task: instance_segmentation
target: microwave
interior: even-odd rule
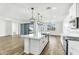
[[[76,17],[70,21],[69,22],[71,28],[75,29],[79,28],[79,17]]]

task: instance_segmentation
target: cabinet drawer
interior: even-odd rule
[[[79,54],[79,41],[69,41],[68,52],[68,54],[74,55],[75,53],[75,55]]]
[[[79,50],[74,49],[76,48],[70,47],[69,50],[68,54],[71,55],[79,55]]]
[[[77,50],[79,50],[79,41],[69,41],[69,46],[76,49]]]

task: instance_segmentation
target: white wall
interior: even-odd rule
[[[55,31],[51,31],[54,33],[56,33],[61,34],[62,32],[63,26],[63,22],[61,21],[51,21],[52,24],[55,24]]]
[[[55,32],[62,33],[62,28],[63,30],[62,25],[62,21],[57,21],[59,22],[55,22],[56,28]]]
[[[0,21],[0,36],[5,36],[5,21],[1,20]]]
[[[15,35],[20,34],[20,24],[16,22],[12,22],[12,35]]]
[[[11,35],[12,33],[12,22],[10,21],[5,21],[5,34],[7,35]]]
[[[20,27],[18,22],[9,21],[9,20],[0,19],[0,36],[1,36],[14,35],[21,33],[20,32]]]

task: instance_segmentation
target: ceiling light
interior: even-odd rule
[[[51,9],[56,10],[56,7],[48,7],[45,9],[50,10]]]
[[[50,7],[45,8],[48,10],[52,8]]]
[[[57,9],[55,8],[57,7],[53,7],[53,10]]]
[[[55,18],[56,18],[56,16],[52,16]]]

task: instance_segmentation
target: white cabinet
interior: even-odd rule
[[[24,52],[27,54],[29,54],[29,40],[24,37],[25,38],[22,37],[23,40],[24,38]]]
[[[79,17],[79,3],[75,3],[70,7],[68,16],[64,19],[64,21],[63,26],[64,24],[63,29],[63,34],[61,38],[62,42],[64,40],[63,37],[64,36],[77,37],[79,37],[79,29],[72,29],[69,23],[69,21],[74,20],[74,18]],[[68,45],[68,54],[72,55],[73,54],[79,54],[79,41],[73,41],[69,40],[68,43],[69,47]],[[64,41],[63,44],[65,44]]]
[[[68,54],[71,55],[79,55],[79,41],[70,41],[69,39],[68,50]]]
[[[31,54],[39,54],[40,53],[40,49],[39,44],[40,46],[40,42],[41,41],[37,40],[33,39],[35,40],[31,39],[30,42],[30,47],[29,45],[30,48],[29,49]]]
[[[76,8],[76,16],[79,17],[79,3],[77,3]]]
[[[41,39],[40,42],[40,52],[42,52],[42,51],[46,45],[48,41],[48,36],[46,37],[43,38],[45,39]]]
[[[71,19],[75,18],[76,16],[76,8],[77,4],[75,2],[71,7],[69,11],[69,12]]]
[[[27,54],[31,53],[32,54],[36,54],[36,55],[41,53],[44,48],[46,45],[48,41],[48,36],[43,36],[43,37],[39,39],[29,38],[24,38],[24,52]]]
[[[73,26],[71,22],[70,24],[70,21],[75,20],[76,17],[79,17],[79,3],[75,3],[70,7],[68,15],[64,20],[63,23],[63,35],[67,36],[66,35],[68,36],[69,35],[79,34],[79,30],[77,29],[72,29]],[[75,27],[75,26],[74,25],[74,27]]]
[[[48,41],[47,37],[43,37],[42,39],[38,40],[39,39],[35,40],[31,39],[30,42],[30,53],[35,54],[40,54],[46,45]]]
[[[71,20],[75,18],[75,17],[79,17],[79,3],[75,3],[70,7],[69,12],[69,13]]]

